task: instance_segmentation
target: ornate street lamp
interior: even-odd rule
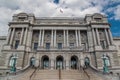
[[[107,56],[104,54],[103,53],[103,57],[102,57],[104,65],[103,68],[103,73],[108,73],[109,71],[108,66],[106,60],[107,60]]]

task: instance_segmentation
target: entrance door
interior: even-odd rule
[[[71,59],[71,69],[77,69],[78,62],[78,58],[76,56],[72,56]]]
[[[56,59],[56,69],[63,69],[63,57],[62,56],[58,56]]]
[[[49,67],[49,60],[48,56],[43,56],[42,59],[42,68],[44,69],[48,69]]]

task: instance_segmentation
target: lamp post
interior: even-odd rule
[[[16,56],[18,55],[15,55],[11,58],[13,59],[13,63],[10,70],[12,72],[16,72],[16,61],[18,57]]]
[[[103,58],[102,56],[104,66],[103,67],[103,73],[108,73],[109,71],[106,61],[107,60],[107,56],[104,54],[103,53]]]

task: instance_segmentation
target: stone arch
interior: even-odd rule
[[[34,67],[35,65],[35,57],[31,57],[30,60],[30,66]]]
[[[49,56],[45,55],[43,57],[42,55],[41,62],[41,68],[44,69],[48,69],[50,65],[49,61],[50,63],[49,58]]]
[[[56,57],[56,69],[63,69],[64,67],[64,57],[60,55]]]
[[[89,57],[85,57],[84,60],[85,67],[88,67],[90,65],[90,61]]]
[[[78,65],[78,61],[79,61],[77,56],[76,55],[72,55],[74,56],[71,56],[70,61],[70,65],[71,69],[77,69],[79,64]]]

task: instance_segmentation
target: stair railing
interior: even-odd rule
[[[86,76],[88,80],[90,80],[90,76],[85,70],[85,68],[81,67],[83,72]]]
[[[38,68],[35,68],[35,69],[30,76],[30,80],[32,80],[32,79],[36,72]]]
[[[61,80],[61,69],[59,69],[59,80]]]

